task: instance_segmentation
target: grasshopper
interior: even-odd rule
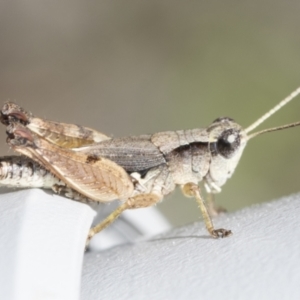
[[[147,207],[157,203],[179,186],[186,197],[194,197],[199,205],[206,227],[210,235],[215,238],[226,237],[232,234],[231,230],[221,228],[215,229],[210,216],[213,211],[212,206],[207,205],[200,193],[199,183],[203,181],[208,195],[220,192],[221,188],[232,175],[239,161],[247,142],[252,138],[263,133],[299,126],[298,122],[264,130],[248,135],[254,129],[300,93],[300,87],[250,126],[244,129],[232,119],[226,117],[218,118],[208,127],[189,130],[168,131],[147,135],[112,138],[95,130],[86,127],[70,124],[59,123],[38,118],[12,102],[6,102],[1,110],[1,121],[6,127],[8,145],[23,156],[0,157],[0,184],[12,187],[37,187],[51,189],[55,192],[76,200],[84,202],[92,201],[101,202],[110,202],[117,199],[121,201],[121,205],[104,220],[89,231],[88,241],[96,234],[113,222],[124,210]]]

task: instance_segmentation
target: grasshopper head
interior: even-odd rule
[[[238,163],[247,142],[247,135],[240,125],[236,123],[232,118],[223,117],[215,120],[207,130],[209,134],[209,149],[211,156],[209,171],[205,178],[206,181],[212,191],[216,192],[220,191],[220,187],[231,177]]]
[[[208,129],[209,139],[209,146],[211,157],[209,171],[205,177],[207,188],[213,192],[218,192],[222,189],[220,188],[233,173],[237,165],[248,140],[259,135],[269,132],[281,130],[293,127],[299,126],[300,122],[297,122],[263,130],[250,134],[248,134],[256,128],[276,112],[300,94],[300,87],[299,87],[256,121],[248,127],[244,129],[230,118],[217,118]]]

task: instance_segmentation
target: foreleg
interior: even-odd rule
[[[226,237],[232,234],[231,230],[221,229],[214,229],[214,227],[210,216],[208,212],[208,210],[202,197],[201,198],[200,189],[198,185],[193,183],[189,183],[182,186],[182,190],[185,196],[190,197],[195,197],[200,209],[207,229],[211,236],[215,238],[224,237]]]

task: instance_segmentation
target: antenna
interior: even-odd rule
[[[299,87],[288,96],[279,103],[260,118],[251,125],[245,129],[245,132],[248,133],[250,132],[257,127],[267,119],[284,106],[300,94],[300,87]]]
[[[299,86],[296,90],[291,93],[291,94],[281,101],[273,108],[266,113],[256,121],[244,130],[246,131],[244,132],[248,133],[252,131],[261,124],[267,119],[284,106],[299,95],[300,93],[300,88]],[[300,125],[300,122],[297,122],[285,125],[284,125],[277,127],[266,129],[252,134],[247,138],[249,139],[253,138],[253,137],[263,133],[284,129],[297,126]]]

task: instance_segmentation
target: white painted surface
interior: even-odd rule
[[[38,299],[47,300],[79,300],[81,268],[86,238],[95,213],[89,206],[54,195],[48,194],[38,189],[31,189],[0,195],[0,299],[7,300],[34,300]]]
[[[209,238],[202,222],[176,229],[148,241],[141,241],[134,244],[117,246],[111,249],[96,253],[86,253],[84,260],[80,300],[109,299],[234,299],[300,299],[300,195],[294,195],[280,200],[248,208],[235,213],[221,216],[215,220],[216,228],[222,227],[233,230],[234,235],[229,238],[217,240]],[[11,300],[59,299],[68,300],[79,299],[80,277],[85,239],[95,212],[86,205],[48,194],[40,190],[28,190],[0,195],[0,299]]]
[[[284,299],[295,300],[300,298],[300,195],[294,195],[280,200],[248,208],[238,212],[222,216],[215,220],[216,228],[221,227],[232,229],[234,235],[229,238],[216,240],[209,238],[201,222],[173,230],[166,234],[149,241],[140,242],[134,245],[124,245],[99,253],[88,253],[84,260],[81,300],[108,299],[167,299],[241,299],[245,300],[256,299]]]
[[[116,202],[109,205],[91,205],[99,211],[96,221],[92,221],[96,213],[90,206],[74,201],[37,189],[29,189],[16,192],[8,192],[0,195],[0,300],[33,300],[37,299],[48,300],[77,300],[80,296],[80,286],[82,263],[86,238],[92,222],[95,224],[108,215],[120,203]],[[170,229],[170,225],[154,207],[146,210],[135,210],[126,212],[108,228],[92,239],[91,250],[105,249],[126,243],[132,243],[136,240]]]

